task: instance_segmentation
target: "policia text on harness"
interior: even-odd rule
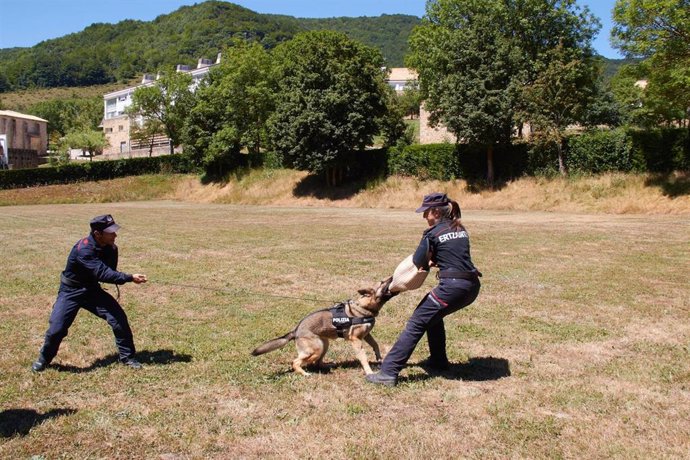
[[[363,317],[357,317],[347,316],[345,310],[346,304],[342,302],[335,305],[328,309],[333,317],[332,321],[336,331],[338,333],[338,337],[345,337],[345,333],[353,326],[360,324],[370,324],[373,326],[377,319],[372,316]]]
[[[375,324],[375,317],[349,317],[345,311],[347,305],[344,303],[339,303],[329,309],[332,315],[332,324],[336,329],[338,337],[343,338],[351,326],[361,324]]]

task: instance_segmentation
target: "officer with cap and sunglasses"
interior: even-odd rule
[[[120,285],[129,282],[139,284],[147,282],[147,277],[142,274],[129,274],[117,271],[118,249],[115,243],[117,232],[121,227],[116,223],[111,215],[100,215],[90,221],[91,233],[77,242],[68,256],[65,269],[62,273],[58,295],[49,320],[49,327],[45,335],[45,340],[38,357],[32,365],[33,372],[41,372],[51,363],[58,351],[61,342],[68,331],[81,307],[108,322],[114,334],[120,362],[134,369],[141,369],[141,364],[134,358],[135,348],[132,332],[129,325],[126,314],[115,298],[101,288],[100,283],[109,283]]]
[[[383,360],[380,371],[366,376],[366,380],[372,383],[393,386],[397,384],[398,376],[421,338],[426,333],[431,357],[422,366],[433,372],[446,370],[450,365],[446,353],[446,336],[443,318],[471,304],[477,298],[480,288],[480,274],[471,261],[469,235],[460,220],[461,212],[458,203],[450,199],[443,193],[432,193],[424,197],[422,204],[415,212],[422,213],[429,226],[424,232],[421,241],[412,258],[415,268],[428,271],[430,266],[438,267],[439,284],[426,294],[414,311],[396,342]]]

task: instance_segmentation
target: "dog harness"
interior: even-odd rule
[[[347,315],[345,311],[346,305],[345,303],[339,303],[329,309],[332,315],[332,324],[336,329],[338,337],[343,338],[346,332],[351,326],[361,324],[375,324],[375,317],[351,317]]]

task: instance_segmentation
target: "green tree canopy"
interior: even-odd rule
[[[100,96],[88,99],[74,98],[60,100],[56,99],[39,102],[29,107],[29,112],[44,119],[48,120],[48,135],[55,133],[59,136],[65,136],[69,131],[82,130],[96,130],[103,117],[103,100]]]
[[[164,132],[170,140],[170,154],[174,153],[174,147],[180,145],[183,128],[194,102],[194,95],[191,88],[192,78],[188,73],[178,72],[170,72],[157,79],[153,84],[137,88],[132,95],[132,105],[127,109],[131,117],[158,120],[164,128]]]
[[[70,131],[65,137],[61,139],[60,146],[61,150],[79,149],[88,154],[92,161],[94,155],[101,152],[105,147],[109,145],[107,140],[103,132],[87,129]]]
[[[329,183],[335,183],[341,175],[345,156],[352,150],[361,150],[372,143],[373,137],[380,130],[378,121],[386,112],[386,86],[382,55],[378,50],[361,44],[340,33],[324,31],[302,33],[290,41],[281,45],[274,51],[277,87],[276,96],[276,109],[269,122],[272,143],[286,165],[316,173],[325,173]]]
[[[227,50],[220,65],[212,69],[206,81],[197,89],[195,105],[191,112],[186,128],[185,143],[200,161],[208,168],[221,168],[214,172],[221,173],[223,159],[239,153],[243,147],[252,152],[259,152],[266,141],[266,122],[273,109],[273,84],[270,79],[272,64],[270,56],[264,48],[256,43],[250,44],[237,41],[235,46]]]
[[[637,57],[645,59],[638,65],[647,82],[643,95],[643,104],[664,121],[686,123],[690,115],[690,0],[617,0],[614,10],[614,19],[615,25],[612,31],[612,38],[615,45],[630,57]]]
[[[443,123],[462,142],[477,143],[487,148],[487,181],[493,182],[493,147],[498,144],[510,142],[513,127],[529,110],[522,88],[533,84],[555,56],[549,51],[559,46],[565,50],[580,50],[579,56],[591,55],[590,42],[599,25],[586,9],[580,11],[573,0],[435,0],[427,3],[427,11],[421,25],[414,29],[410,40],[411,52],[407,63],[419,72],[420,86],[432,125]]]
[[[545,58],[537,66],[536,79],[530,84],[524,86],[522,95],[526,111],[525,116],[535,129],[537,139],[548,144],[555,144],[558,155],[559,172],[563,175],[567,174],[564,155],[563,144],[566,128],[570,125],[584,121],[589,103],[595,95],[596,87],[597,68],[593,64],[591,55],[580,53],[578,48],[566,49],[561,44],[546,53]]]

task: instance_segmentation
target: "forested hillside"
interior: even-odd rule
[[[160,16],[151,22],[128,20],[113,24],[93,24],[82,31],[42,42],[31,48],[0,49],[0,93],[27,88],[75,87],[127,81],[146,72],[154,72],[162,67],[179,64],[196,65],[198,58],[203,57],[212,59],[235,39],[255,40],[270,49],[280,42],[288,40],[301,31],[327,28],[345,32],[353,38],[380,49],[391,66],[402,66],[410,30],[420,19],[413,16],[389,15],[374,17],[319,19],[301,19],[288,16],[261,14],[231,3],[219,1],[208,1],[192,6],[184,6],[172,13]]]
[[[377,48],[381,50],[389,67],[404,67],[404,56],[408,50],[408,38],[414,26],[420,22],[420,18],[407,15],[383,15],[379,17],[364,17],[352,18],[344,17],[320,19],[299,19],[301,25],[310,30],[332,30],[345,33],[353,39]]]
[[[114,24],[95,23],[82,31],[42,42],[31,48],[0,49],[0,93],[29,89],[91,86],[117,83],[128,84],[137,79],[144,73],[152,73],[162,68],[182,64],[195,66],[200,57],[213,59],[236,38],[257,41],[268,49],[302,31],[328,29],[345,33],[352,38],[381,50],[389,67],[403,67],[410,32],[421,19],[410,15],[384,15],[377,17],[310,19],[279,15],[260,14],[229,2],[211,0],[192,6],[184,6],[169,14],[162,15],[150,22],[127,20]],[[609,78],[624,61],[604,59],[604,74]]]

